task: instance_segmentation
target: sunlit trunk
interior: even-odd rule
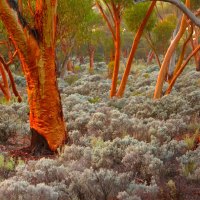
[[[170,83],[170,84],[167,89],[165,93],[166,95],[170,93],[171,93],[171,91],[177,79],[183,71],[190,60],[195,54],[197,52],[200,50],[200,45],[193,51],[192,52],[184,62],[176,73],[175,75],[174,73],[174,75]]]
[[[120,42],[121,42],[120,39],[120,20],[119,18],[115,24],[116,24],[116,33],[115,50],[115,56],[114,65],[114,69],[112,77],[112,83],[110,93],[110,97],[112,97],[116,95],[117,85],[118,77],[120,62],[120,51],[121,53],[120,45],[121,47]]]
[[[199,28],[195,27],[194,36],[192,39],[192,47],[194,51],[195,49],[198,45],[200,36],[200,33]],[[194,56],[196,67],[196,71],[200,71],[200,55],[198,51]]]
[[[176,36],[172,42],[171,43],[166,53],[160,70],[159,73],[157,80],[156,87],[155,85],[154,99],[158,99],[161,98],[162,94],[162,91],[163,85],[167,75],[170,62],[170,60],[177,46],[185,31],[187,27],[187,17],[184,15],[183,15],[181,23],[180,28]],[[190,5],[190,0],[186,0],[186,6],[189,7]]]
[[[9,101],[11,97],[10,91],[9,90],[9,86],[5,71],[2,63],[0,61],[0,71],[2,79],[2,82],[0,84],[0,88],[2,91],[7,101]]]
[[[34,131],[43,136],[46,140],[51,150],[55,151],[65,140],[65,127],[62,110],[60,96],[58,92],[57,82],[56,77],[56,73],[55,58],[54,49],[50,48],[45,49],[37,49],[38,54],[35,58],[33,54],[30,58],[29,64],[23,63],[24,67],[28,67],[26,73],[26,77],[28,88],[28,100],[30,108],[30,126]],[[38,139],[32,140],[33,144],[32,143],[33,148],[38,145]]]
[[[47,147],[52,151],[54,151],[64,143],[66,138],[66,129],[62,111],[61,100],[58,89],[56,78],[55,53],[55,36],[57,0],[36,0],[36,10],[35,21],[36,35],[31,32],[29,28],[24,25],[17,16],[15,11],[10,6],[8,0],[0,0],[0,17],[6,28],[11,38],[18,53],[25,76],[27,83],[28,101],[30,109],[30,125],[33,135],[31,147],[33,151],[42,151],[43,146],[40,143],[42,138],[47,143]]]
[[[182,47],[182,49],[177,63],[173,72],[172,76],[170,78],[169,76],[168,82],[170,83],[173,78],[173,75],[175,75],[181,67],[181,66],[183,62],[187,46],[187,45],[189,42],[192,36],[193,32],[193,28],[191,28],[188,38],[187,38]]]
[[[125,91],[125,88],[127,83],[128,77],[130,73],[132,62],[137,48],[141,37],[147,22],[153,10],[155,5],[156,5],[156,1],[153,1],[150,6],[147,12],[145,17],[142,22],[137,32],[131,49],[127,63],[124,74],[123,75],[118,91],[116,95],[118,97],[122,97]]]

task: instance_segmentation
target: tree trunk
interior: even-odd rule
[[[66,71],[66,67],[65,67],[68,60],[69,56],[70,55],[66,54],[64,59],[59,70],[59,76],[60,78],[64,78],[65,73]]]
[[[110,93],[110,97],[112,97],[116,95],[117,85],[118,77],[120,62],[120,52],[121,52],[120,48],[121,44],[119,43],[121,43],[120,34],[120,19],[116,19],[115,26],[116,24],[116,33],[115,50],[115,54],[114,69],[112,79],[112,83]]]
[[[26,73],[26,77],[28,88],[28,98],[30,109],[30,126],[34,131],[43,136],[46,140],[51,150],[55,151],[60,145],[64,143],[66,135],[65,132],[65,127],[62,110],[60,96],[58,92],[57,82],[56,77],[55,54],[53,49],[46,49],[46,51],[42,51],[38,49],[41,54],[39,59],[33,55],[31,56],[30,61],[33,66],[29,67],[31,64],[28,65],[29,69],[28,73]],[[22,64],[26,66],[26,63],[22,63]],[[44,59],[48,57],[48,60]],[[32,144],[32,148],[33,146],[36,144]],[[34,64],[34,60],[36,61]]]
[[[124,93],[127,82],[131,67],[134,56],[138,45],[144,29],[149,18],[153,10],[155,5],[156,5],[156,1],[153,1],[150,6],[147,12],[145,17],[142,22],[136,34],[129,56],[125,70],[125,71],[122,78],[118,91],[116,95],[118,97],[122,97]]]
[[[160,70],[157,81],[154,94],[154,99],[158,99],[161,98],[162,94],[162,90],[164,82],[168,72],[168,68],[170,63],[170,60],[177,46],[185,31],[187,27],[187,17],[184,15],[183,15],[181,23],[180,28],[176,36],[172,42],[171,43],[166,53]],[[186,5],[188,8],[190,4],[190,0],[186,0]]]
[[[61,100],[58,90],[56,76],[55,53],[55,41],[56,19],[56,14],[57,0],[40,0],[36,1],[35,27],[35,31],[30,30],[24,22],[18,15],[10,3],[10,1],[4,0],[0,0],[0,17],[8,32],[13,42],[15,47],[18,52],[27,83],[28,101],[30,109],[30,127],[33,132],[34,130],[34,138],[31,147],[34,148],[39,145],[38,142],[43,141],[39,138],[43,137],[46,141],[50,150],[54,151],[64,143],[66,138],[66,129],[62,111]],[[37,145],[34,141],[37,141]],[[41,149],[35,149],[41,151]]]
[[[157,52],[152,41],[150,34],[146,34],[148,35],[145,35],[145,38],[147,42],[152,50],[152,52],[153,52],[156,59],[157,63],[159,67],[160,68],[161,68],[161,64],[158,53]],[[148,58],[147,60],[147,65],[148,63]]]
[[[153,58],[155,57],[155,53],[151,50],[151,52],[150,50],[147,56],[147,63],[148,65],[152,63]]]
[[[0,83],[0,88],[2,91],[7,101],[10,101],[11,95],[9,90],[9,86],[5,71],[3,67],[3,65],[0,61],[0,73],[2,77],[2,83]]]
[[[169,84],[173,78],[173,75],[175,75],[181,67],[184,60],[184,58],[188,42],[189,42],[193,34],[193,27],[191,27],[189,35],[186,40],[185,42],[184,40],[184,44],[183,44],[181,52],[177,63],[171,77],[168,79]]]
[[[74,72],[74,65],[72,59],[70,59],[72,58],[68,59],[65,71],[72,72]]]
[[[197,52],[200,50],[200,44],[195,50],[191,52],[191,53],[187,58],[179,69],[173,77],[165,93],[165,95],[170,94],[173,87],[177,79],[183,71],[190,60],[195,54]]]
[[[94,71],[94,58],[95,48],[91,45],[89,45],[88,50],[89,54],[90,66],[89,71],[92,72]]]
[[[199,35],[199,31],[197,27],[195,27],[195,32],[194,36],[191,41],[192,45],[193,52],[195,49],[198,45]],[[196,71],[200,71],[200,55],[198,51],[194,56],[196,67]]]
[[[169,65],[168,74],[168,81],[170,81],[173,75],[174,69],[175,69],[176,61],[176,56],[177,58],[176,50],[171,57]],[[178,19],[179,20],[177,25],[176,26],[175,30],[173,32],[171,41],[172,40],[176,37],[176,36],[180,28],[181,19],[181,15],[180,18],[180,20]],[[164,50],[163,52],[163,56],[165,54]]]

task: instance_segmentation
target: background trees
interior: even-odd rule
[[[95,19],[93,14],[92,5],[92,1],[90,0],[85,0],[80,2],[79,0],[68,0],[70,1],[61,0],[58,5],[58,20],[57,45],[56,44],[57,52],[58,74],[62,76],[64,72],[65,74],[67,61],[73,62],[72,61],[72,52],[75,51],[80,48],[80,47],[84,42],[84,41],[87,36],[89,27],[92,29],[92,26],[90,27],[91,21],[95,22]],[[81,56],[80,54],[79,57]]]

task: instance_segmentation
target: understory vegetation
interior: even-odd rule
[[[12,157],[5,146],[14,145],[13,149],[27,144],[23,139],[29,136],[29,113],[26,94],[23,98],[23,103],[10,102],[0,104],[0,140],[1,144],[0,167],[0,199],[9,200],[27,199],[42,200],[179,200],[200,200],[200,147],[197,143],[200,133],[200,73],[196,71],[193,65],[189,66],[177,81],[171,94],[163,97],[155,102],[152,98],[159,69],[159,67],[154,65],[146,66],[142,64],[133,66],[124,97],[119,99],[115,98],[110,99],[108,92],[110,88],[111,80],[107,78],[106,63],[96,63],[93,74],[89,73],[86,66],[80,66],[81,72],[68,73],[63,79],[59,79],[59,89],[61,94],[64,116],[67,126],[69,137],[67,144],[54,157],[23,161]],[[24,79],[19,76],[14,76],[21,91],[25,88]]]

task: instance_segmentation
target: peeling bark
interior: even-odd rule
[[[7,0],[0,0],[0,17],[13,41],[15,47],[18,52],[21,63],[27,82],[28,101],[30,109],[30,124],[31,130],[34,130],[45,139],[51,151],[54,151],[64,143],[66,138],[66,129],[62,111],[61,100],[57,84],[56,76],[55,53],[55,36],[57,0],[36,0],[35,25],[35,29],[38,33],[37,37],[30,32],[29,28],[20,23],[18,12],[17,12],[11,8]],[[32,142],[32,148],[38,144]],[[31,141],[40,141],[35,139]]]

